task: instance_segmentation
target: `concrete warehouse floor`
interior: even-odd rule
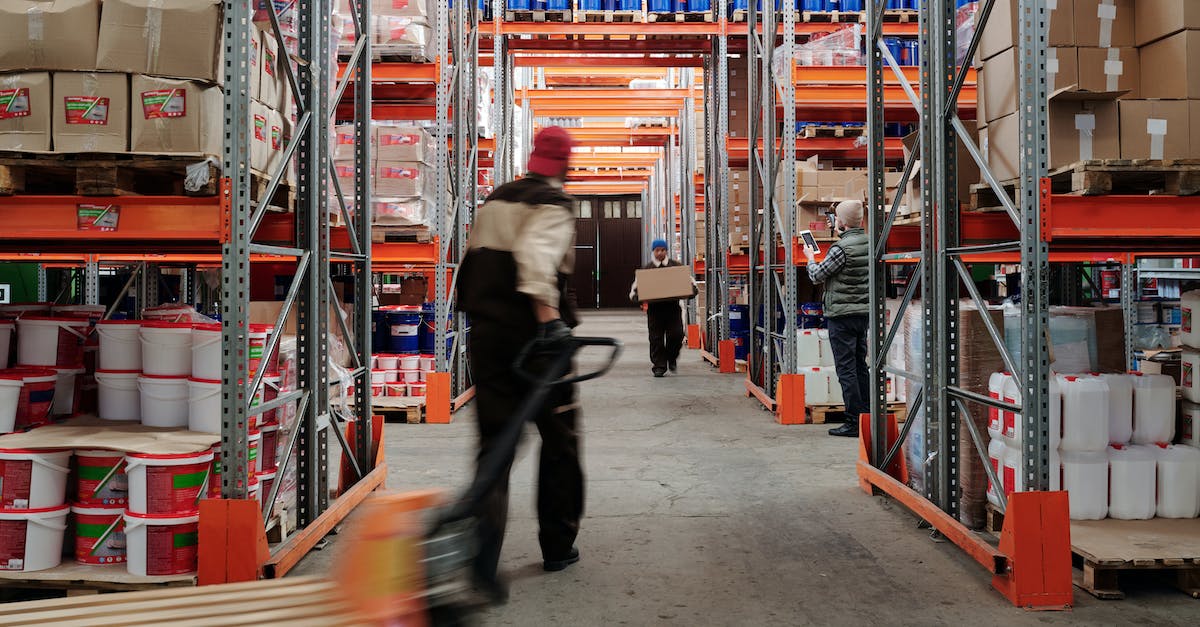
[[[627,346],[619,367],[607,377],[582,388],[587,505],[578,544],[583,560],[562,573],[544,574],[536,539],[534,488],[536,431],[530,432],[513,473],[510,524],[501,567],[512,583],[511,601],[480,616],[484,625],[946,625],[1105,624],[1197,625],[1200,603],[1170,587],[1154,584],[1130,588],[1127,600],[1102,602],[1077,589],[1073,612],[1027,612],[1012,608],[992,587],[984,571],[951,543],[934,541],[907,510],[886,498],[867,496],[858,488],[854,473],[856,441],[827,436],[825,426],[781,426],[744,395],[741,375],[720,375],[693,351],[684,351],[678,375],[656,380],[650,376],[644,318],[640,312],[588,314],[579,334],[618,336]],[[450,426],[388,424],[386,445],[392,490],[437,486],[459,488],[467,484],[475,440],[473,413],[468,407]],[[328,548],[310,554],[295,573],[323,574],[337,549],[336,535]]]

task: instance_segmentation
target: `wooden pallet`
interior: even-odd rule
[[[384,416],[386,422],[391,422],[413,424],[420,424],[424,422],[425,399],[421,397],[385,397],[381,399],[375,399],[372,405],[372,414]]]
[[[661,13],[647,13],[647,21],[651,23],[662,22],[690,23],[693,22],[713,22],[714,18],[712,12],[683,12]]]
[[[820,404],[818,405],[807,405],[806,409],[809,419],[806,424],[826,424],[829,418],[836,418],[845,413],[845,406],[841,404]],[[904,422],[907,417],[907,409],[905,404],[901,402],[888,403],[888,411],[895,414],[898,422]]]
[[[866,127],[849,127],[841,125],[806,125],[799,129],[798,136],[804,138],[854,138],[866,135]]]
[[[802,21],[808,23],[858,23],[865,22],[865,14],[861,12],[838,12],[840,11],[827,12],[803,11],[798,13],[797,21]]]
[[[918,212],[919,213],[911,213],[903,217],[897,217],[893,222],[893,226],[901,226],[920,225],[922,222],[922,214]]]
[[[1200,194],[1200,160],[1173,160],[1163,161],[1141,160],[1096,160],[1078,162],[1055,170],[1049,173],[1053,193],[1086,196],[1118,194],[1135,195],[1160,194],[1164,195],[1185,196]],[[987,184],[976,184],[971,186],[970,206],[972,211],[983,212],[1002,210],[1002,204],[994,190]],[[1011,199],[1017,193],[1018,181],[1003,181],[1002,186]]]
[[[28,572],[0,571],[0,589],[11,590],[58,590],[71,596],[110,592],[149,590],[167,587],[191,587],[196,585],[195,574],[159,577],[140,577],[129,574],[125,564],[100,565],[82,565],[64,557],[64,562],[58,566],[47,570]],[[8,605],[0,603],[0,624],[6,624],[3,611]]]
[[[295,191],[284,179],[276,189],[271,198],[267,200],[268,211],[281,212],[291,212],[295,205]],[[255,170],[251,170],[252,177],[251,200],[256,205],[263,199],[267,191],[271,177],[264,173]]]
[[[221,168],[211,160],[206,162],[203,156],[124,154],[38,154],[0,151],[0,194],[109,196],[142,195],[214,196],[217,192]],[[188,166],[208,168],[208,182],[195,189],[184,188]]]
[[[573,15],[571,10],[563,10],[553,11],[549,10],[523,11],[505,11],[505,20],[512,22],[573,22]]]
[[[916,23],[919,19],[919,11],[906,9],[893,9],[884,11],[883,22],[888,23]]]
[[[339,626],[361,624],[334,582],[312,577],[296,577],[241,583],[56,599],[0,604],[0,624],[17,626],[32,625],[43,626],[87,624],[99,627],[123,627],[139,625],[165,625],[218,627],[229,625],[272,625]]]
[[[1093,521],[1071,521],[1072,552],[1076,565],[1075,584],[1097,598],[1106,599],[1121,599],[1120,580],[1150,576],[1166,579],[1169,583],[1194,598],[1200,598],[1200,519],[1156,519],[1140,521],[1107,520]]]
[[[986,505],[986,517],[984,531],[991,533],[998,534],[1002,532],[1005,515],[994,505],[990,501]]]
[[[647,20],[644,11],[638,11],[580,11],[579,14],[583,22],[626,23],[643,23]]]
[[[429,227],[407,227],[371,226],[372,243],[429,243],[431,239],[431,233]]]

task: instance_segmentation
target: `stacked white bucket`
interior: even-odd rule
[[[1050,384],[1050,488],[1068,490],[1071,519],[1084,520],[1105,518],[1144,519],[1157,517],[1200,517],[1200,450],[1186,445],[1171,445],[1174,435],[1175,382],[1168,375],[1125,374],[1053,375]],[[1021,415],[998,411],[1000,427],[994,413],[990,429],[989,455],[1005,494],[1025,490],[1021,436]],[[1013,378],[997,372],[988,383],[991,396],[1020,406],[1020,391]],[[995,486],[989,486],[989,500],[998,503]]]
[[[1181,294],[1181,319],[1180,338],[1183,349],[1181,359],[1181,391],[1183,398],[1180,442],[1200,448],[1200,318],[1200,290],[1194,290]]]
[[[192,323],[154,320],[103,321],[97,325],[100,338],[99,361],[96,378],[99,384],[99,416],[105,420],[138,421],[147,426],[183,428],[188,426],[188,379],[191,375],[192,355]]]
[[[435,370],[435,357],[431,355],[413,355],[375,354],[373,358],[373,367],[371,373],[372,396],[409,397],[424,397],[426,393],[426,385],[427,375]]]
[[[810,405],[835,405],[845,403],[835,367],[835,363],[827,329],[802,329],[797,331],[797,357],[798,373],[805,376],[805,404]],[[896,400],[896,388],[894,376],[888,373],[887,378],[888,391],[886,396],[889,402]]]
[[[62,558],[64,533],[70,508],[66,501],[66,490],[71,454],[71,450],[46,450],[0,449],[0,478],[5,489],[0,497],[0,518],[4,531],[0,536],[0,571],[33,571],[49,569],[59,565]]]

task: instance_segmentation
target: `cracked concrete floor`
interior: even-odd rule
[[[581,389],[588,500],[578,544],[583,560],[562,573],[543,574],[536,539],[533,480],[536,470],[535,431],[528,438],[513,472],[510,523],[501,567],[512,583],[512,601],[479,617],[484,625],[933,625],[1116,624],[1195,625],[1200,619],[1200,602],[1158,584],[1133,588],[1125,601],[1101,602],[1077,590],[1074,612],[1029,613],[1010,608],[992,588],[986,573],[952,544],[933,541],[907,510],[884,498],[863,495],[854,479],[855,441],[828,437],[823,426],[779,426],[744,395],[740,376],[718,374],[693,351],[685,351],[677,376],[650,378],[644,319],[637,311],[588,314],[580,334],[619,336],[627,349],[614,373]],[[386,439],[391,489],[466,485],[474,443],[473,418],[469,408],[449,426],[388,424]],[[338,547],[335,535],[329,548],[310,555],[296,573],[322,574]]]

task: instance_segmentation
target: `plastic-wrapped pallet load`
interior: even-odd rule
[[[100,0],[7,0],[0,3],[0,68],[11,70],[34,69],[60,71],[87,71],[96,69],[96,56],[100,23]]]
[[[29,72],[13,74],[0,75],[0,150],[49,151],[51,147],[51,75],[47,72]]]
[[[224,74],[218,69],[222,0],[105,0],[101,14],[96,65],[98,69],[218,82]]]
[[[988,395],[988,385],[991,374],[1005,367],[999,351],[988,332],[981,313],[970,300],[960,301],[959,324],[959,387],[983,395]],[[960,426],[958,447],[964,454],[960,456],[959,469],[960,497],[960,520],[967,526],[973,528],[982,527],[986,521],[986,506],[987,478],[983,461],[978,456],[969,430]],[[985,440],[980,444],[987,448],[986,434],[989,416],[986,406],[976,403],[965,403],[978,432]],[[998,308],[989,309],[988,314],[996,328],[1001,328],[1003,323],[1003,312]],[[966,420],[967,416],[960,416],[960,420]]]

